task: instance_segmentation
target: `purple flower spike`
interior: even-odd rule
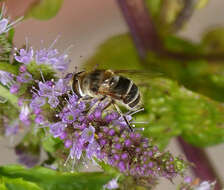
[[[53,68],[59,71],[63,71],[67,70],[68,66],[70,62],[70,60],[67,60],[68,55],[62,55],[60,56],[59,56],[56,63],[52,64]]]
[[[91,143],[94,141],[95,128],[93,126],[89,126],[91,127],[84,129],[81,135],[81,141],[84,143],[88,142]]]
[[[68,139],[67,139],[64,144],[65,144],[65,147],[68,148],[72,146],[72,141]]]
[[[58,106],[59,102],[58,98],[56,96],[53,96],[49,97],[48,103],[50,104],[52,108],[56,108]]]
[[[54,87],[53,88],[55,97],[56,96],[60,96],[65,93],[66,93],[67,89],[65,83],[64,85],[64,80],[63,79],[59,79],[56,83]]]
[[[15,94],[19,91],[20,86],[17,84],[13,84],[10,88],[10,93]]]
[[[65,123],[72,124],[76,119],[78,115],[75,111],[69,111],[65,113],[64,113],[62,117],[62,121]]]
[[[46,101],[44,97],[36,96],[36,97],[32,99],[30,104],[30,108],[34,110],[37,108],[39,108],[44,105]]]
[[[125,162],[121,161],[118,163],[118,167],[122,173],[123,172],[127,169],[126,168]]]
[[[58,137],[62,135],[64,131],[64,130],[66,127],[66,125],[60,122],[56,122],[58,123],[51,124],[50,127],[50,132],[54,137]]]
[[[83,145],[81,141],[78,139],[73,143],[73,145],[71,149],[70,154],[72,158],[77,158],[79,160],[81,157],[83,149]]]
[[[26,65],[21,65],[19,69],[19,71],[23,73],[23,71],[24,73],[27,69]]]
[[[100,145],[95,141],[93,141],[93,142],[89,144],[86,151],[87,157],[89,159],[90,159],[94,156],[95,156],[100,153]]]
[[[37,115],[35,119],[35,123],[40,124],[42,124],[44,120],[44,117],[43,116],[39,114],[40,115]]]
[[[52,96],[52,86],[49,85],[40,81],[38,84],[39,86],[39,92],[38,92],[40,96],[48,97]]]
[[[5,18],[4,17],[1,21],[0,19],[0,34],[7,32],[7,26],[9,22],[9,20]]]
[[[6,10],[4,4],[2,6],[2,10],[0,12],[1,12],[0,17],[0,34],[5,33],[6,33],[11,29],[13,25],[17,24],[22,18],[21,16],[19,19],[18,19],[10,23],[9,19],[7,18],[2,18],[5,17]]]
[[[33,59],[34,52],[32,47],[26,50],[24,49],[20,49],[19,51],[19,55],[17,56],[15,56],[16,61],[21,62],[19,63],[24,63],[25,65],[30,63]]]
[[[110,129],[108,133],[110,136],[114,136],[115,134],[115,130],[114,129]]]
[[[22,75],[17,76],[17,82],[23,83],[27,83],[32,80],[32,75],[27,72],[25,73],[20,74]]]
[[[2,83],[4,85],[12,84],[13,82],[13,78],[11,74],[7,72],[3,71],[0,71],[0,83]]]
[[[118,177],[116,178],[111,180],[106,184],[102,187],[105,189],[110,189],[108,190],[117,189],[119,188],[118,182],[117,184]]]
[[[29,115],[30,111],[27,105],[23,105],[20,113],[19,117],[22,122],[27,122],[29,119]]]
[[[43,64],[50,65],[55,69],[59,71],[65,71],[67,68],[70,62],[71,61],[67,60],[68,55],[67,54],[61,55],[59,55],[59,53],[57,49],[49,49],[43,48],[45,49],[37,50],[36,52],[35,59],[37,64]]]
[[[6,128],[5,133],[6,136],[10,136],[15,135],[17,134],[19,130],[19,126],[18,122],[13,123],[12,125],[8,125],[4,128]]]
[[[36,52],[35,59],[37,64],[51,64],[51,63],[56,61],[54,57],[55,56],[59,53],[58,52],[56,49],[52,50],[49,50],[45,48],[44,49],[38,50]]]

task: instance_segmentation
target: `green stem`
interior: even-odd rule
[[[9,89],[6,88],[1,85],[0,86],[0,96],[4,98],[17,108],[18,108],[18,97],[10,93]]]
[[[17,75],[19,70],[19,65],[16,65],[10,64],[7,62],[0,62],[0,70],[4,71]]]

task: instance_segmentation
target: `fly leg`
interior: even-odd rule
[[[89,112],[89,114],[93,113],[99,104],[100,103],[106,99],[106,96],[103,96],[103,97],[96,101],[92,107],[90,108],[88,112]]]
[[[124,120],[132,133],[134,131],[130,124],[130,123],[127,119],[125,115],[121,112],[120,108],[113,102],[115,101],[113,101],[111,102],[117,111]]]

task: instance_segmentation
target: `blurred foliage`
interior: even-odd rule
[[[219,28],[210,29],[209,31],[205,32],[203,36],[202,35],[201,46],[206,52],[220,53],[224,53],[224,27],[217,27]]]
[[[13,122],[18,116],[19,111],[17,106],[17,102],[16,104],[11,104],[17,99],[14,99],[14,96],[11,102],[10,99],[12,98],[8,98],[8,96],[6,100],[7,102],[3,104],[4,103],[0,103],[0,137],[4,135],[5,134],[5,130],[4,123],[7,122]],[[6,91],[1,91],[2,86],[0,84],[0,92],[1,96],[3,95],[2,92],[6,92],[8,95],[8,93],[7,89]],[[6,121],[6,120],[6,115],[8,119],[8,121]],[[10,95],[12,96],[14,95]]]
[[[53,18],[57,14],[61,7],[63,3],[63,0],[38,0],[31,5],[26,14],[25,17],[30,17],[41,20],[45,20]]]
[[[34,183],[27,181],[24,180],[20,178],[13,179],[2,177],[0,177],[1,181],[0,182],[0,189],[3,190],[43,190],[43,189],[39,187],[39,186]]]
[[[145,2],[147,6],[147,7],[150,11],[151,15],[155,18],[157,18],[161,9],[163,1],[164,0],[155,0],[153,1],[149,0],[145,0]]]
[[[199,9],[204,8],[209,2],[209,0],[198,0],[196,3],[196,8]]]
[[[18,98],[17,96],[10,93],[8,88],[5,87],[0,84],[0,92],[1,96],[7,100],[7,101],[11,103],[11,105],[15,108],[13,109],[18,108]],[[2,104],[0,108],[1,109],[6,105]]]
[[[57,150],[61,148],[62,150],[64,146],[62,142],[59,138],[55,138],[51,136],[46,136],[48,137],[43,137],[42,140],[42,145],[45,151],[51,153],[55,153]]]
[[[184,2],[179,0],[157,0],[153,1],[149,0],[145,0],[147,7],[150,11],[150,13],[152,16],[158,29],[160,30],[157,30],[161,33],[166,33],[177,18],[179,14],[182,10],[184,5]]]
[[[188,142],[196,146],[207,146],[223,142],[224,140],[224,118],[223,120],[224,107],[218,103],[198,94],[186,89],[182,86],[179,86],[176,82],[163,78],[157,78],[149,81],[149,87],[144,87],[147,88],[143,91],[144,97],[144,104],[143,104],[146,109],[144,115],[140,115],[141,119],[150,122],[145,127],[144,134],[156,140],[158,144],[165,145],[169,142],[169,138],[180,135]]]
[[[113,37],[109,39],[99,47],[94,56],[93,56],[88,60],[84,66],[87,70],[94,68],[97,64],[100,68],[106,68],[111,69],[109,68],[118,69],[131,69],[129,70],[135,69],[142,68],[139,59],[138,55],[130,36],[128,35],[119,35]]]
[[[36,190],[76,190],[98,190],[102,189],[102,186],[108,182],[113,177],[102,172],[94,172],[72,173],[60,173],[56,171],[42,167],[36,167],[31,169],[27,169],[23,167],[16,165],[10,165],[6,166],[0,166],[0,187],[4,187],[7,190]]]
[[[159,56],[152,53],[148,53],[147,63],[141,63],[138,58],[136,51],[129,35],[120,35],[111,38],[100,46],[96,54],[89,59],[83,67],[90,69],[98,64],[100,68],[106,68],[134,70],[143,71],[142,74],[137,72],[130,77],[138,84],[143,86],[143,96],[145,100],[143,105],[146,109],[146,113],[137,118],[150,123],[145,128],[144,132],[147,136],[152,137],[157,141],[161,148],[164,148],[169,141],[171,137],[181,135],[190,143],[199,146],[207,146],[216,144],[224,141],[224,121],[223,117],[224,111],[224,107],[219,103],[214,100],[224,100],[222,95],[224,92],[224,83],[222,72],[223,68],[222,64],[212,65],[204,60],[186,61],[181,61]],[[192,55],[203,52],[201,45],[197,45],[173,36],[169,36],[164,41],[165,47],[171,51],[180,52]],[[156,77],[157,74],[160,78]],[[205,95],[197,94],[200,93]]]
[[[168,33],[175,31],[175,26],[177,19],[178,21],[178,26],[177,30],[183,28],[187,21],[191,16],[191,13],[196,9],[204,8],[210,0],[196,0],[198,1],[190,0],[145,0],[146,5],[149,11],[150,11],[150,15],[152,16],[159,33],[162,34]],[[185,11],[186,6],[187,7],[186,12]],[[183,14],[183,10],[185,13]]]

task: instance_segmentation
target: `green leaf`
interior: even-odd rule
[[[100,46],[94,56],[93,56],[88,60],[84,66],[85,68],[90,69],[94,68],[98,65],[97,69],[98,68],[103,68],[124,69],[131,69],[129,70],[142,68],[140,61],[139,63],[139,58],[133,43],[130,36],[128,35],[120,35],[109,38],[105,43]]]
[[[51,136],[48,137],[43,139],[42,141],[42,145],[45,151],[52,153],[53,153],[57,150],[58,150],[62,143],[62,142],[59,138],[55,138]]]
[[[34,183],[26,181],[23,181],[25,180],[19,178],[15,179],[5,178],[6,177],[1,178],[0,176],[0,189],[2,190],[43,190],[43,189],[39,187]],[[1,184],[4,188],[2,189],[1,188]]]
[[[183,54],[191,56],[195,56],[200,55],[202,58],[198,59],[186,60],[183,57],[183,60],[179,59],[162,57],[151,53],[148,57],[148,68],[153,67],[157,67],[157,70],[162,73],[167,77],[174,79],[172,80],[177,80],[181,84],[182,84],[186,87],[191,90],[207,96],[215,100],[223,102],[224,98],[222,95],[224,92],[224,79],[223,81],[224,76],[223,69],[224,71],[224,66],[222,62],[209,62],[202,57],[208,53],[206,46],[202,44],[195,44],[177,37],[172,36],[168,36],[164,41],[165,46],[169,51],[176,52]]]
[[[32,75],[33,79],[37,80],[41,80],[42,79],[41,76],[41,71],[43,74],[44,78],[47,82],[47,80],[55,79],[55,72],[51,66],[43,64],[37,65],[34,61],[32,62],[31,63],[27,65],[27,71]]]
[[[53,18],[59,11],[63,3],[63,0],[40,0],[33,3],[33,4],[30,8],[26,14],[26,17],[32,17],[36,19],[43,20],[45,20]]]
[[[160,10],[162,5],[163,0],[155,0],[153,1],[149,0],[145,0],[146,5],[148,9],[149,9],[152,16],[155,17],[159,15],[160,14]]]
[[[13,40],[15,32],[14,28],[11,28],[8,32],[8,40],[10,44],[13,44]]]
[[[194,42],[189,41],[185,39],[179,38],[175,36],[171,35],[167,35],[164,39],[163,44],[166,49],[173,52],[180,52],[188,54],[198,54],[203,52],[202,47],[202,45],[193,43]]]
[[[181,135],[188,142],[196,146],[207,146],[216,144],[224,142],[224,121],[223,117],[224,111],[224,106],[219,104],[218,102],[213,101],[206,97],[193,92],[179,85],[175,82],[168,79],[162,78],[158,78],[149,81],[149,86],[151,87],[145,89],[144,96],[144,105],[146,109],[146,113],[140,117],[142,121],[144,119],[150,123],[145,128],[144,133],[148,136],[152,136],[158,143],[165,141],[172,137]]]
[[[4,86],[0,85],[0,96],[3,97],[8,101],[15,107],[18,108],[18,97],[10,93],[9,89],[5,88]]]
[[[224,27],[219,27],[221,28],[216,28],[209,31],[204,34],[201,41],[201,46],[203,47],[204,51],[208,52],[219,53],[223,53],[224,51]]]
[[[44,190],[79,190],[98,190],[102,189],[103,185],[107,183],[108,181],[112,179],[113,176],[106,175],[106,174],[102,172],[98,172],[74,173],[62,173],[49,169],[41,167],[36,167],[31,169],[27,169],[23,167],[16,165],[10,165],[8,166],[1,166],[0,169],[0,176],[3,176],[12,179],[21,179],[24,181],[29,182]]]
[[[165,34],[166,32],[170,32],[170,30],[172,27],[172,25],[176,20],[178,16],[181,12],[184,6],[183,1],[175,0],[145,0],[146,4],[151,16],[152,16],[155,24],[159,30],[158,30],[161,34]]]
[[[203,8],[208,4],[209,0],[198,0],[196,3],[196,8],[199,9]]]
[[[6,186],[4,185],[6,184],[2,184],[4,183],[0,181],[0,190],[7,190]]]

